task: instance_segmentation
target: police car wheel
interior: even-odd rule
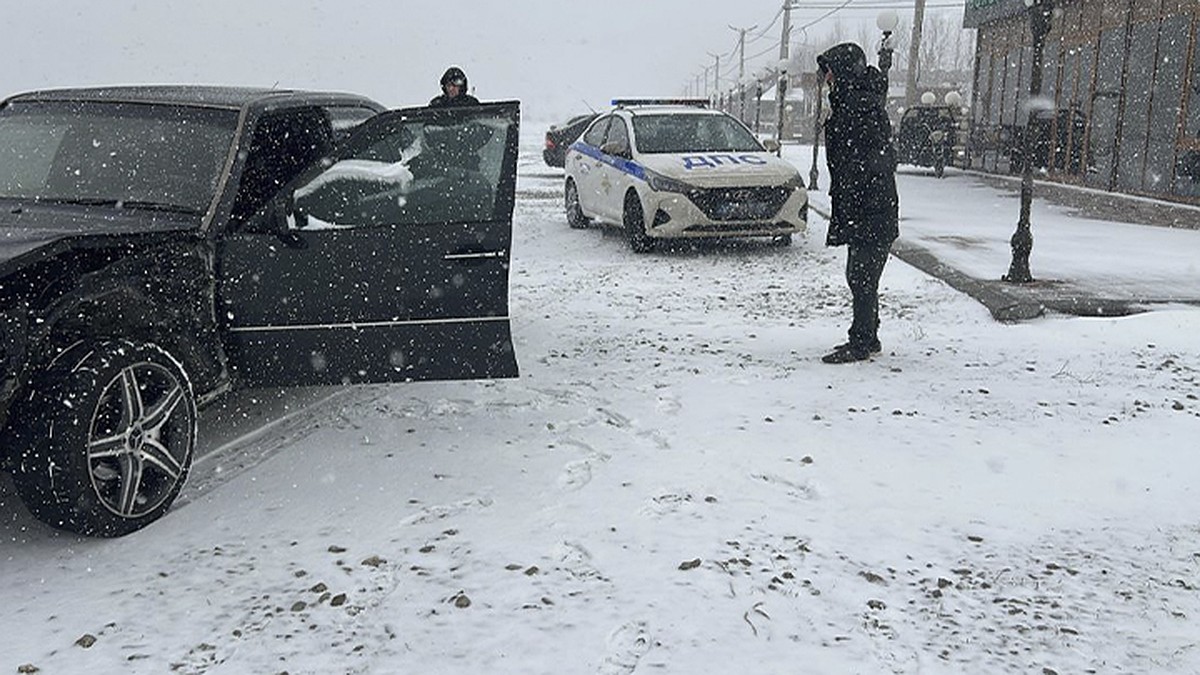
[[[568,179],[565,186],[564,197],[566,218],[569,226],[575,229],[585,228],[589,224],[589,220],[583,213],[579,201],[578,193],[574,180]]]
[[[645,230],[643,209],[635,193],[631,192],[626,195],[623,212],[624,227],[632,251],[636,253],[643,253],[651,250],[653,242],[646,234]]]

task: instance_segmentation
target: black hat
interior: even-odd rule
[[[823,74],[832,71],[837,79],[849,77],[854,78],[860,77],[867,69],[866,57],[861,47],[854,43],[842,43],[829,49],[817,57],[818,67],[819,72]]]
[[[454,84],[465,90],[467,86],[467,78],[463,70],[456,66],[447,69],[441,78],[440,83],[443,88],[449,84]]]

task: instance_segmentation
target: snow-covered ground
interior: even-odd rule
[[[997,324],[978,304],[893,258],[883,275],[882,354],[870,362],[828,367],[818,357],[843,338],[849,319],[841,249],[825,249],[820,219],[787,249],[754,242],[635,256],[616,232],[569,230],[561,215],[561,174],[540,164],[540,128],[527,128],[518,191],[510,304],[521,376],[518,380],[241,393],[205,414],[204,454],[178,508],[148,529],[118,540],[81,539],[40,527],[20,508],[7,478],[0,478],[0,673],[686,673],[1200,673],[1200,457],[1195,450],[1200,430],[1200,311],[1182,306],[1119,319],[1048,318],[1018,325]],[[909,226],[1003,201],[1016,214],[1014,197],[985,188],[906,173],[900,187]],[[1158,238],[1143,227],[1114,228],[1113,251]],[[1141,264],[1146,274],[1186,244],[1200,251],[1200,233],[1192,232]],[[1075,227],[1065,214],[1041,209],[1037,222],[1048,232]],[[1005,258],[978,262],[998,276]]]

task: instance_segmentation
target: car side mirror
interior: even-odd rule
[[[304,236],[289,224],[289,217],[295,218],[297,228],[307,224],[307,215],[295,210],[292,192],[278,194],[270,200],[264,209],[262,222],[264,231],[274,235],[285,247],[296,249],[307,248],[308,243]]]
[[[781,146],[779,141],[775,139],[771,138],[770,139],[766,139],[762,142],[765,149],[769,152],[775,153],[779,151]]]

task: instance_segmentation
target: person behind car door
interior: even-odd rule
[[[848,332],[848,340],[823,357],[824,363],[844,363],[863,360],[882,350],[878,335],[878,286],[892,243],[898,236],[898,197],[895,184],[896,159],[891,140],[891,125],[884,106],[887,87],[886,77],[876,68],[867,64],[864,51],[855,43],[842,43],[818,56],[819,75],[829,81],[831,114],[825,123],[827,161],[831,179],[831,216],[826,243],[829,247],[847,245],[846,279],[852,295],[853,320]]]
[[[452,66],[445,71],[440,81],[442,94],[432,99],[429,104],[430,107],[444,107],[474,105],[481,104],[476,98],[467,92],[468,86],[468,81],[464,72],[458,66]]]

